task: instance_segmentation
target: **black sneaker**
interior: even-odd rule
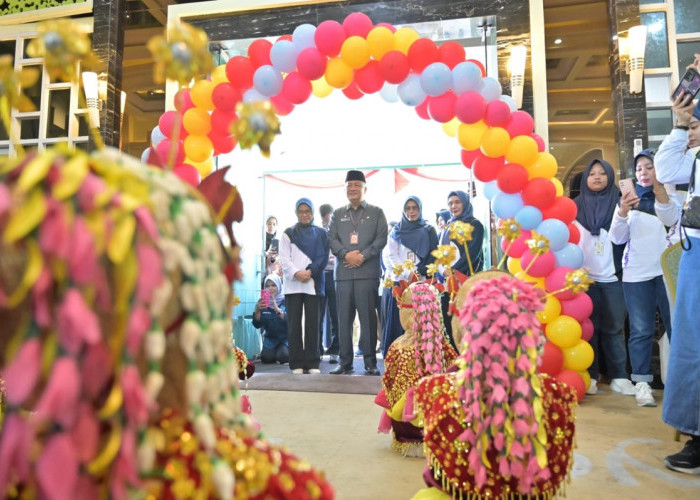
[[[664,461],[665,466],[672,470],[688,474],[700,475],[700,438],[697,439],[689,440],[680,452],[666,457]]]
[[[340,365],[333,370],[328,373],[333,374],[349,374],[353,372],[354,370],[353,366],[345,367],[341,365]]]

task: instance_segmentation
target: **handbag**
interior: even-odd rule
[[[700,229],[700,197],[694,196],[695,172],[696,166],[700,153],[699,151],[692,166],[687,198],[683,206],[680,223],[681,227],[681,245],[684,250],[688,251],[691,247],[691,242],[688,238],[686,228],[696,229]],[[683,237],[685,235],[685,242]]]

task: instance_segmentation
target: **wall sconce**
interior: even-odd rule
[[[106,99],[107,93],[107,73],[102,73],[98,74],[94,72],[83,72],[82,75],[83,86],[85,94],[88,113],[88,117],[89,123],[92,128],[100,128],[100,112]]]
[[[642,93],[644,70],[644,61],[646,41],[647,31],[647,27],[643,25],[630,28],[629,33],[629,65],[630,87],[630,94]]]
[[[629,75],[630,70],[629,65],[629,39],[625,36],[618,36],[618,45],[620,66],[625,70],[625,74]]]
[[[515,102],[518,109],[522,107],[523,92],[524,84],[524,78],[527,50],[525,45],[515,45],[511,47],[511,54],[509,62],[511,91],[511,95]]]

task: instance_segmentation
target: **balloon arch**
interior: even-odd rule
[[[543,311],[539,315],[547,337],[541,370],[577,388],[580,399],[591,381],[586,370],[593,360],[593,351],[588,342],[594,330],[589,317],[593,306],[587,294],[563,291],[566,274],[582,266],[583,256],[578,246],[579,232],[574,224],[576,205],[563,194],[563,187],[555,175],[558,168],[556,159],[546,151],[543,139],[533,132],[534,122],[529,113],[517,110],[511,96],[502,95],[499,81],[486,75],[481,62],[465,58],[465,48],[452,40],[439,45],[408,27],[397,28],[387,23],[374,24],[366,14],[352,13],[341,23],[329,19],[316,26],[304,24],[272,43],[262,38],[251,43],[246,56],[236,56],[216,68],[208,79],[196,81],[190,88],[180,90],[175,97],[176,110],[164,112],[152,133],[152,146],[143,153],[148,157],[153,149],[162,158],[168,158],[172,147],[176,152],[172,164],[179,175],[193,184],[211,172],[213,156],[233,151],[237,141],[230,131],[238,118],[235,111],[237,103],[270,100],[278,115],[286,115],[312,95],[323,98],[338,88],[351,100],[378,91],[386,101],[399,101],[414,108],[422,119],[438,121],[446,133],[455,137],[461,149],[461,162],[485,185],[484,194],[491,201],[493,213],[501,219],[516,219],[523,231],[511,245],[503,238],[508,270],[550,293]],[[547,252],[539,255],[528,247],[532,230],[550,240]]]

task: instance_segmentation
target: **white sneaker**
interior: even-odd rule
[[[292,369],[292,374],[299,375],[304,373],[304,370],[302,368]]]
[[[591,395],[593,395],[598,394],[597,381],[593,379],[591,379],[590,384],[587,390],[586,389],[586,394]]]
[[[610,389],[615,392],[619,393],[623,395],[635,395],[636,393],[635,387],[629,379],[622,378],[612,379],[610,385]]]
[[[319,374],[321,373],[319,369],[309,369],[308,372],[310,374]]]
[[[652,394],[652,390],[648,383],[644,382],[638,382],[635,387],[635,395],[638,406],[647,407],[656,407],[657,405],[655,400]]]

